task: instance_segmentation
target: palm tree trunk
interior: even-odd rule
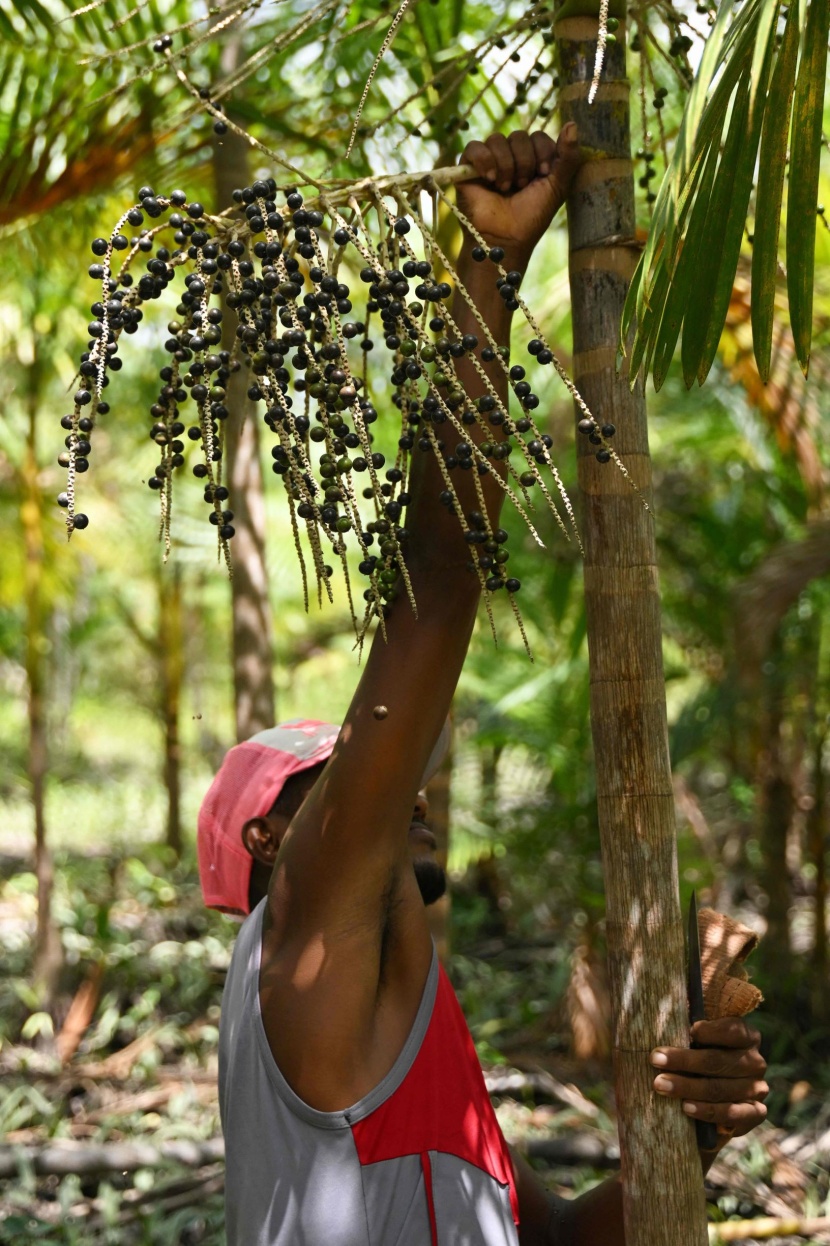
[[[162,714],[165,736],[164,761],[164,779],[168,803],[165,843],[179,856],[182,849],[180,798],[181,749],[179,731],[180,706],[184,664],[181,570],[177,564],[171,563],[160,570],[159,593],[159,654],[161,665]]]
[[[591,678],[591,716],[597,774],[598,808],[605,878],[616,1092],[619,1114],[627,1246],[700,1246],[707,1241],[705,1204],[694,1130],[678,1104],[653,1094],[648,1052],[658,1043],[686,1046],[688,1038],[682,923],[679,903],[674,804],[669,757],[661,640],[661,620],[653,516],[613,464],[599,464],[586,437],[577,439],[582,528],[586,554],[584,574]],[[568,207],[575,383],[596,416],[617,426],[616,447],[643,496],[651,497],[651,474],[644,395],[639,384],[630,392],[627,377],[615,375],[615,358],[623,301],[636,263],[634,194],[630,142],[629,91],[622,24],[617,43],[609,46],[597,101],[589,107],[587,97],[594,64],[598,25],[594,17],[572,17],[557,21],[563,121],[576,121],[581,143],[595,154],[579,173]]]
[[[227,481],[234,518],[235,535],[232,542],[232,650],[236,736],[239,742],[274,724],[276,711],[272,664],[272,632],[265,548],[265,510],[258,421],[253,403],[248,398],[249,375],[244,366],[229,378],[226,403],[230,412],[226,436]],[[247,144],[237,135],[230,131],[215,143],[213,165],[218,207],[230,205],[232,189],[251,183]],[[222,65],[224,73],[233,72],[239,57],[238,39],[230,38],[223,50]],[[226,309],[222,347],[231,350],[235,340],[236,316]]]
[[[47,839],[45,816],[45,784],[48,762],[46,724],[46,679],[44,655],[46,648],[43,601],[44,544],[43,529],[43,502],[38,477],[36,437],[37,383],[34,371],[37,367],[36,361],[31,368],[28,431],[22,476],[23,494],[21,509],[25,554],[26,658],[29,736],[28,766],[35,831],[35,869],[38,903],[33,972],[33,977],[45,1010],[49,1009],[53,1000],[62,962],[62,946],[52,915],[52,899],[54,879],[53,862]]]

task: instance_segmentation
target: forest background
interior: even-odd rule
[[[0,351],[5,398],[0,421],[0,756],[1,1126],[9,1144],[35,1146],[64,1137],[103,1147],[144,1141],[157,1151],[91,1174],[37,1175],[31,1165],[1,1173],[3,1240],[220,1242],[222,1170],[209,1146],[219,1131],[213,1079],[221,982],[236,927],[201,906],[195,864],[195,813],[226,748],[268,720],[271,677],[274,716],[341,720],[359,672],[342,586],[333,605],[305,614],[289,525],[272,485],[266,450],[248,485],[264,507],[264,557],[228,583],[194,491],[178,498],[170,559],[163,564],[153,495],[144,486],[155,458],[146,427],[169,309],[148,314],[133,361],[112,388],[115,415],[97,435],[93,470],[82,481],[90,528],[69,542],[54,497],[62,487],[60,419],[86,337],[89,243],[132,202],[139,184],[186,185],[190,197],[223,207],[240,166],[235,138],[195,109],[151,51],[157,34],[205,15],[181,2],[129,11],[110,1],[71,23],[57,5],[4,0],[0,57]],[[764,935],[753,976],[768,1000],[756,1017],[770,1066],[770,1123],[718,1163],[709,1180],[713,1219],[828,1215],[830,999],[826,935],[830,662],[827,388],[830,240],[822,209],[817,218],[815,331],[809,381],[799,371],[782,301],[772,380],[761,385],[751,350],[747,237],[716,362],[706,386],[686,392],[678,366],[648,398],[682,895],[730,912]],[[534,666],[504,611],[498,649],[480,623],[455,700],[453,750],[435,786],[434,819],[446,845],[452,888],[435,925],[508,1133],[538,1158],[555,1188],[581,1190],[614,1161],[602,884],[589,718],[586,630],[579,555],[541,515],[542,553],[514,522],[513,559]],[[415,3],[372,89],[349,173],[452,164],[468,137],[532,120],[556,130],[556,61],[550,32],[497,47],[489,6]],[[394,11],[383,3],[310,5],[294,2],[253,8],[244,32],[193,47],[188,64],[193,81],[207,85],[296,23],[315,18],[286,62],[263,61],[232,95],[232,116],[305,167],[338,169],[364,83]],[[671,145],[683,109],[685,53],[647,40],[665,18],[661,7],[637,10],[643,45],[628,54],[645,106],[633,138],[663,166],[659,134]],[[571,332],[565,223],[557,223],[539,251],[522,291],[568,366]],[[572,401],[554,377],[540,388],[542,422],[569,488],[575,487]],[[253,684],[233,659],[233,614],[247,603],[273,621]],[[641,157],[638,210],[643,239],[649,222],[650,161]],[[508,28],[526,7],[506,5],[498,17]],[[164,1146],[193,1143],[189,1160]],[[687,13],[705,29],[707,5]]]

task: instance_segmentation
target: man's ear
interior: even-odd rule
[[[276,826],[265,817],[255,817],[247,821],[243,826],[241,834],[242,840],[246,850],[255,861],[269,868],[273,867],[280,845],[281,835]]]

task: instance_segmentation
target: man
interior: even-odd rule
[[[251,915],[239,934],[224,995],[220,1044],[220,1101],[227,1154],[227,1229],[229,1246],[588,1246],[623,1243],[620,1188],[614,1180],[573,1203],[550,1198],[529,1168],[510,1155],[491,1107],[469,1033],[430,939],[424,906],[443,892],[444,879],[434,859],[423,785],[440,758],[440,738],[475,620],[480,591],[457,520],[438,502],[443,486],[433,453],[415,456],[408,514],[408,564],[418,608],[417,621],[402,595],[387,621],[388,641],[378,634],[342,727],[299,721],[268,731],[230,751],[200,813],[200,866],[207,904]],[[506,269],[524,272],[536,244],[565,200],[580,159],[573,125],[555,142],[543,134],[516,133],[469,144],[463,156],[480,177],[457,188],[461,208],[490,246],[502,247]],[[700,1024],[694,1036],[712,1049],[652,1052],[652,1064],[664,1066],[654,1089],[683,1099],[689,1113],[718,1123],[726,1133],[745,1132],[764,1117],[764,1061],[743,1021]],[[458,274],[498,343],[508,343],[511,314],[495,287],[494,265],[473,260],[473,239],[463,239]],[[496,527],[503,493],[489,475],[479,477],[491,523]],[[457,474],[458,498],[465,512],[479,509],[471,472]],[[457,296],[453,314],[462,333],[481,331],[463,299]],[[461,358],[458,370],[471,397],[483,390],[473,365]],[[507,402],[502,370],[490,364],[490,375]]]

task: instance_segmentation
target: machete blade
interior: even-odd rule
[[[690,903],[688,925],[688,968],[687,985],[690,1022],[694,1023],[705,1019],[705,1010],[703,988],[696,893],[693,890]],[[718,1132],[715,1123],[696,1120],[695,1124],[699,1149],[711,1151],[718,1147]],[[698,1044],[691,1042],[692,1048],[698,1048]]]

